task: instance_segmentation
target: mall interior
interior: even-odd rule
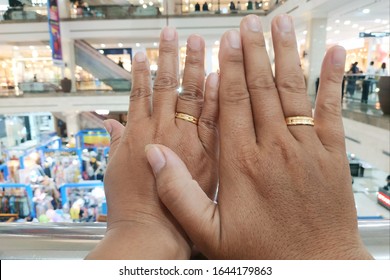
[[[347,50],[342,105],[345,136],[360,233],[365,244],[376,259],[390,259],[390,104],[389,50],[390,46],[390,5],[388,0],[270,0],[249,1],[211,0],[206,2],[191,0],[0,0],[0,231],[0,259],[82,259],[104,235],[107,209],[103,187],[103,179],[109,156],[110,137],[103,126],[104,119],[114,119],[126,124],[131,78],[132,59],[137,52],[145,52],[149,60],[152,77],[156,76],[160,30],[166,26],[175,26],[179,35],[180,74],[183,74],[187,37],[195,32],[205,38],[205,74],[218,71],[219,40],[224,31],[238,28],[241,19],[248,14],[258,14],[262,23],[271,65],[274,61],[269,23],[274,16],[283,13],[291,15],[294,20],[300,58],[309,97],[315,102],[322,59],[327,49],[335,45],[341,45]]]

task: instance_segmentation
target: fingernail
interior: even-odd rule
[[[249,16],[246,21],[247,28],[253,32],[260,32],[261,30],[261,25],[258,17],[254,15],[250,16]]]
[[[176,31],[175,28],[171,27],[165,27],[163,30],[163,39],[167,41],[171,41],[174,40]]]
[[[149,144],[145,146],[145,150],[147,159],[152,168],[154,175],[157,175],[160,171],[165,165],[166,164],[166,160],[163,154],[159,148],[155,145]]]
[[[202,46],[202,39],[198,36],[190,36],[188,39],[187,43],[190,49],[196,51],[197,51],[201,50]]]
[[[104,119],[103,124],[107,132],[111,135],[112,129],[112,127],[109,121],[105,120]]]
[[[279,32],[280,31],[286,33],[291,32],[292,27],[291,18],[287,15],[280,15],[277,21],[278,25]]]
[[[228,36],[228,40],[231,47],[235,49],[240,49],[241,43],[241,39],[239,34],[238,31],[232,30],[233,31],[229,31]]]
[[[345,62],[345,58],[346,54],[344,49],[342,48],[338,48],[334,50],[332,56],[332,62],[334,66],[343,66],[344,68]]]
[[[135,54],[135,60],[138,62],[144,62],[146,58],[145,54],[143,52],[139,52]]]
[[[210,73],[209,76],[209,86],[213,88],[217,88],[218,87],[219,77],[217,73]]]

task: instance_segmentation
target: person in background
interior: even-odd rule
[[[205,11],[209,11],[208,4],[209,3],[205,2],[204,3],[202,7],[202,10]]]
[[[231,11],[236,11],[236,9],[235,5],[233,1],[231,1],[229,7],[230,11],[233,12]]]
[[[195,12],[200,12],[200,4],[197,2],[195,5]]]
[[[247,2],[247,10],[253,10],[253,2],[250,0]]]
[[[240,11],[241,11],[241,4],[239,0],[237,3],[237,10]]]
[[[365,78],[366,80],[370,81],[370,93],[374,92],[375,82],[375,78],[376,70],[374,66],[374,61],[371,61],[368,67],[367,68]]]
[[[123,61],[122,61],[120,56],[117,64],[117,65],[121,67],[122,68],[124,68],[123,63]]]
[[[390,175],[388,175],[386,179],[386,184],[383,188],[387,191],[390,191]]]
[[[388,76],[389,74],[387,69],[386,68],[386,64],[384,61],[381,65],[380,69],[377,72],[378,75],[381,76]]]
[[[355,90],[356,88],[357,74],[359,74],[359,68],[357,67],[358,63],[359,62],[353,62],[355,63],[351,64],[350,70],[347,73],[347,88],[346,90],[349,94],[351,98],[354,96]]]

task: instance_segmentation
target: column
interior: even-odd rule
[[[303,67],[307,83],[307,91],[309,95],[315,95],[315,84],[318,77],[319,79],[321,68],[322,62],[326,49],[326,30],[327,18],[312,18],[308,25],[308,30],[306,38],[306,55]]]
[[[62,36],[62,50],[64,66],[64,72],[63,70],[64,76],[62,78],[66,77],[71,80],[72,85],[71,90],[71,92],[75,92],[77,91],[76,84],[75,71],[76,65],[75,58],[74,41],[67,36]]]
[[[72,112],[66,112],[64,113],[66,121],[67,132],[67,136],[70,137],[72,136],[70,135],[75,135],[80,129],[80,123],[79,116],[79,112],[75,112],[71,111]]]
[[[58,0],[57,2],[59,13],[60,19],[69,18],[70,16],[70,6],[71,2],[68,0]]]

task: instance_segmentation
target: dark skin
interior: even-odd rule
[[[111,147],[109,164],[104,179],[108,210],[107,234],[99,244],[86,258],[91,259],[186,259],[190,257],[192,244],[181,228],[158,198],[154,177],[145,155],[145,145],[152,143],[163,143],[187,159],[186,163],[209,196],[214,198],[218,177],[217,159],[218,155],[217,127],[218,107],[218,74],[211,74],[205,84],[204,73],[204,41],[201,37],[193,35],[188,38],[186,63],[182,85],[183,92],[178,96],[179,81],[178,70],[178,37],[174,28],[164,28],[161,34],[157,76],[152,89],[149,65],[144,54],[139,53],[135,55],[132,70],[133,80],[128,118],[126,127],[113,120],[106,121],[105,125],[111,136]],[[184,112],[199,119],[198,125],[174,117],[176,112]]]
[[[286,126],[285,118],[295,116],[312,116],[312,111],[299,61],[296,40],[291,18],[286,15],[277,16],[272,22],[272,32],[275,54],[275,77],[271,71],[259,20],[256,16],[250,15],[241,20],[240,32],[233,30],[224,34],[221,40],[219,57],[220,65],[219,109],[220,148],[218,205],[210,200],[203,192],[183,161],[170,149],[161,145],[153,145],[154,149],[148,149],[147,156],[156,176],[157,188],[160,198],[180,224],[199,250],[211,259],[372,259],[360,239],[345,146],[341,110],[340,91],[345,62],[345,49],[336,46],[330,49],[324,57],[314,116],[315,125]],[[156,157],[157,149],[164,157]]]

